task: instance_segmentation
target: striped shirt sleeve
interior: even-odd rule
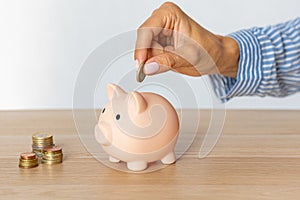
[[[210,75],[210,80],[217,96],[224,102],[236,96],[251,96],[255,95],[263,97],[268,96],[282,97],[293,94],[300,91],[300,17],[293,20],[272,26],[260,28],[253,28],[236,32],[228,35],[238,42],[240,50],[240,56],[238,73],[236,78],[232,78],[219,75]]]

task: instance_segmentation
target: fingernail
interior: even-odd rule
[[[136,70],[139,68],[139,63],[137,59],[134,61],[134,66]]]
[[[144,69],[144,73],[146,74],[150,74],[148,75],[153,74],[157,72],[158,72],[159,68],[159,67],[158,63],[154,62],[149,63],[145,64]]]

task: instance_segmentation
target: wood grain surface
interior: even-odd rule
[[[83,146],[78,136],[73,119],[72,111],[64,110],[56,111],[0,111],[0,199],[137,199],[203,199],[220,200],[228,199],[232,200],[251,199],[300,199],[300,111],[250,111],[242,110],[238,111],[228,110],[222,134],[216,146],[210,154],[204,159],[199,159],[197,155],[201,141],[196,140],[188,151],[174,164],[163,169],[150,173],[135,174],[122,172],[106,167],[94,158]],[[55,142],[63,147],[64,157],[63,164],[49,166],[43,165],[33,169],[18,169],[18,163],[19,153],[31,150],[31,135],[39,131],[50,131],[54,136]],[[197,133],[200,139],[207,129],[211,115],[209,111],[186,110],[191,113],[196,112],[201,112],[201,123]],[[185,128],[188,136],[188,123]]]

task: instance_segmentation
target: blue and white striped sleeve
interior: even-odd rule
[[[219,75],[209,75],[210,79],[215,92],[220,99],[224,102],[236,96],[251,96],[255,95],[260,96],[269,96],[282,97],[293,94],[300,91],[300,17],[293,20],[272,26],[261,28],[252,28],[247,30],[243,30],[230,34],[229,36],[236,40],[240,49],[239,67],[236,79]]]

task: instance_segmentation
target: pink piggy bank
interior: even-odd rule
[[[140,171],[146,169],[149,163],[160,160],[164,164],[173,164],[176,160],[174,150],[177,140],[179,132],[179,122],[177,113],[172,105],[163,97],[157,94],[148,92],[138,92],[134,91],[127,93],[117,85],[112,84],[108,84],[107,88],[108,102],[102,110],[98,123],[95,127],[95,135],[96,139],[102,146],[105,152],[109,153],[109,160],[112,162],[118,162],[123,161],[127,163],[127,168],[134,171]]]

